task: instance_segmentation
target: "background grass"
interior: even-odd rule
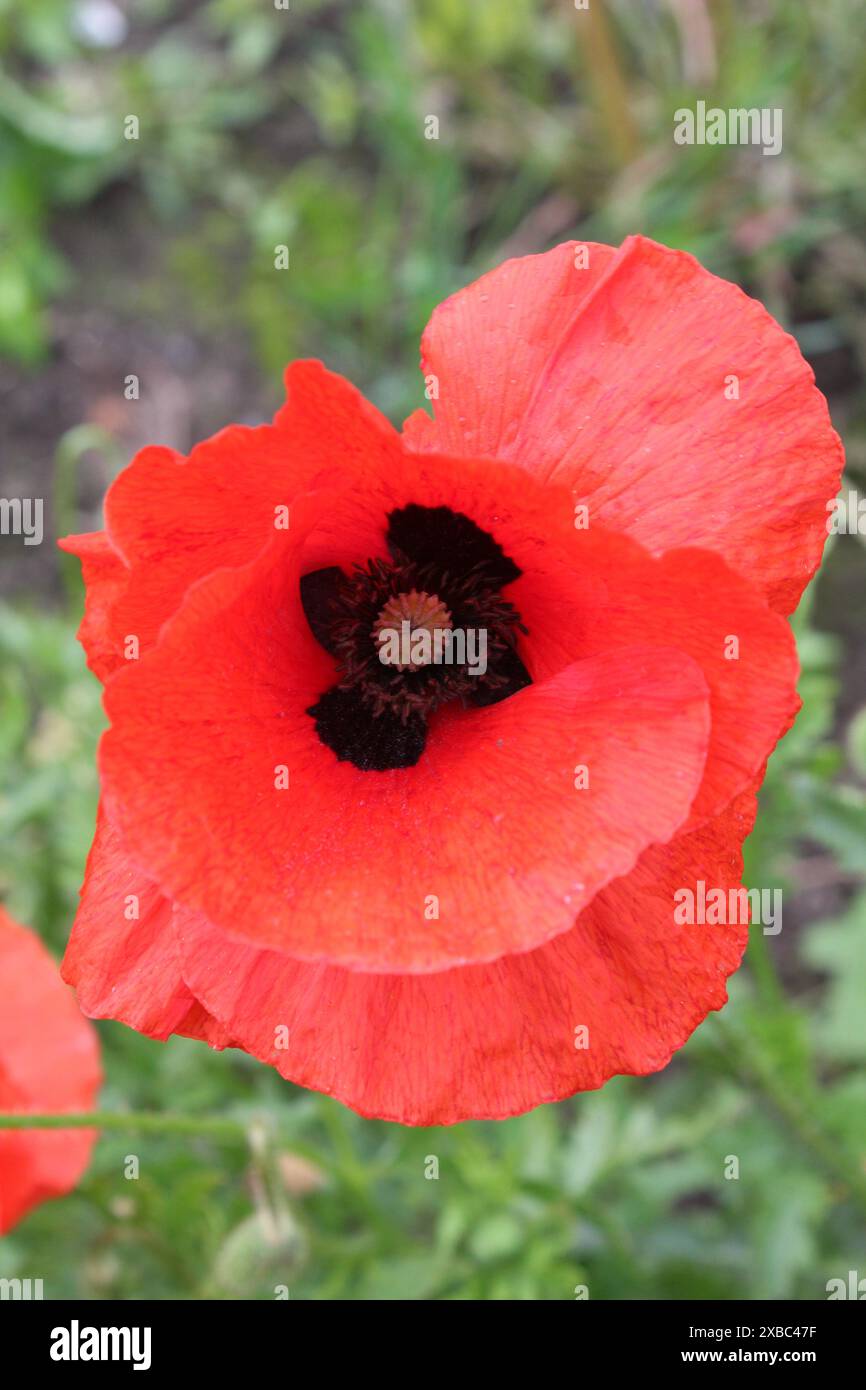
[[[617,241],[634,229],[690,251],[758,296],[801,341],[847,444],[851,485],[866,493],[864,165],[866,134],[863,28],[857,0],[601,3],[579,13],[569,0],[365,0],[349,4],[294,0],[288,13],[260,0],[0,1],[0,492],[47,498],[46,544],[28,549],[11,536],[0,544],[0,896],[60,954],[71,922],[96,808],[94,750],[102,719],[98,691],[73,637],[82,601],[75,567],[62,567],[52,536],[98,525],[104,486],[140,443],[159,442],[181,449],[230,420],[262,420],[279,402],[281,368],[293,355],[318,355],[353,379],[397,422],[423,400],[416,341],[433,304],[492,264],[572,236]],[[571,1298],[580,1284],[595,1298],[823,1298],[827,1279],[866,1272],[866,895],[866,679],[863,538],[839,537],[798,616],[804,712],[771,763],[757,828],[747,845],[747,883],[784,889],[784,931],[754,938],[724,1014],[709,1019],[661,1076],[629,1080],[504,1123],[419,1131],[359,1119],[334,1102],[294,1088],[246,1056],[177,1039],[159,1046],[116,1024],[103,1024],[106,1108],[165,1108],[240,1117],[252,1142],[106,1136],[79,1191],[39,1210],[0,1244],[0,1276],[44,1277],[48,1297],[271,1297],[281,1283],[297,1298]],[[756,149],[673,145],[673,111],[702,97],[710,104],[782,107],[784,153],[768,159]],[[290,246],[291,271],[274,275],[273,246]],[[124,400],[124,377],[139,375],[141,399]],[[127,115],[138,115],[140,139],[122,138]],[[439,116],[440,139],[424,139],[426,116]],[[128,1155],[140,1157],[140,1178],[123,1177]]]

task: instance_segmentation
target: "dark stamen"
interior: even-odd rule
[[[508,697],[532,681],[516,650],[517,631],[526,632],[515,607],[498,591],[521,573],[495,540],[468,518],[445,507],[428,508],[412,505],[389,514],[387,537],[394,561],[372,559],[347,574],[333,566],[310,573],[301,579],[301,600],[312,632],[337,662],[338,682],[309,709],[320,739],[341,758],[364,770],[380,770],[413,765],[424,751],[427,717],[444,702],[458,698],[463,705],[488,706]],[[404,640],[417,635],[422,656],[391,658],[390,645],[402,628]],[[480,671],[480,645],[475,648],[475,666],[462,646],[470,631],[486,638],[486,670]],[[437,655],[428,655],[435,635]]]

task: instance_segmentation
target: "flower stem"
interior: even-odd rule
[[[157,1134],[188,1134],[246,1142],[249,1134],[249,1126],[231,1119],[166,1113],[121,1111],[56,1114],[0,1113],[0,1130],[97,1129],[101,1131],[134,1131]]]

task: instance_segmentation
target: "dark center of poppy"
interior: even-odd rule
[[[530,683],[530,676],[517,652],[517,631],[526,632],[516,608],[500,593],[521,571],[488,533],[464,515],[445,507],[429,508],[413,504],[390,513],[385,537],[392,560],[372,559],[347,574],[336,566],[314,571],[301,579],[301,600],[312,632],[337,661],[337,682],[309,709],[320,740],[338,756],[363,770],[384,770],[414,765],[425,749],[428,716],[442,703],[456,699],[467,707],[497,703]]]

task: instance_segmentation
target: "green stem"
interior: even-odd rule
[[[189,1134],[247,1142],[249,1134],[249,1126],[231,1119],[163,1113],[133,1112],[91,1112],[87,1113],[53,1114],[0,1113],[0,1130],[69,1129],[97,1129],[101,1131],[134,1131],[157,1134]]]

